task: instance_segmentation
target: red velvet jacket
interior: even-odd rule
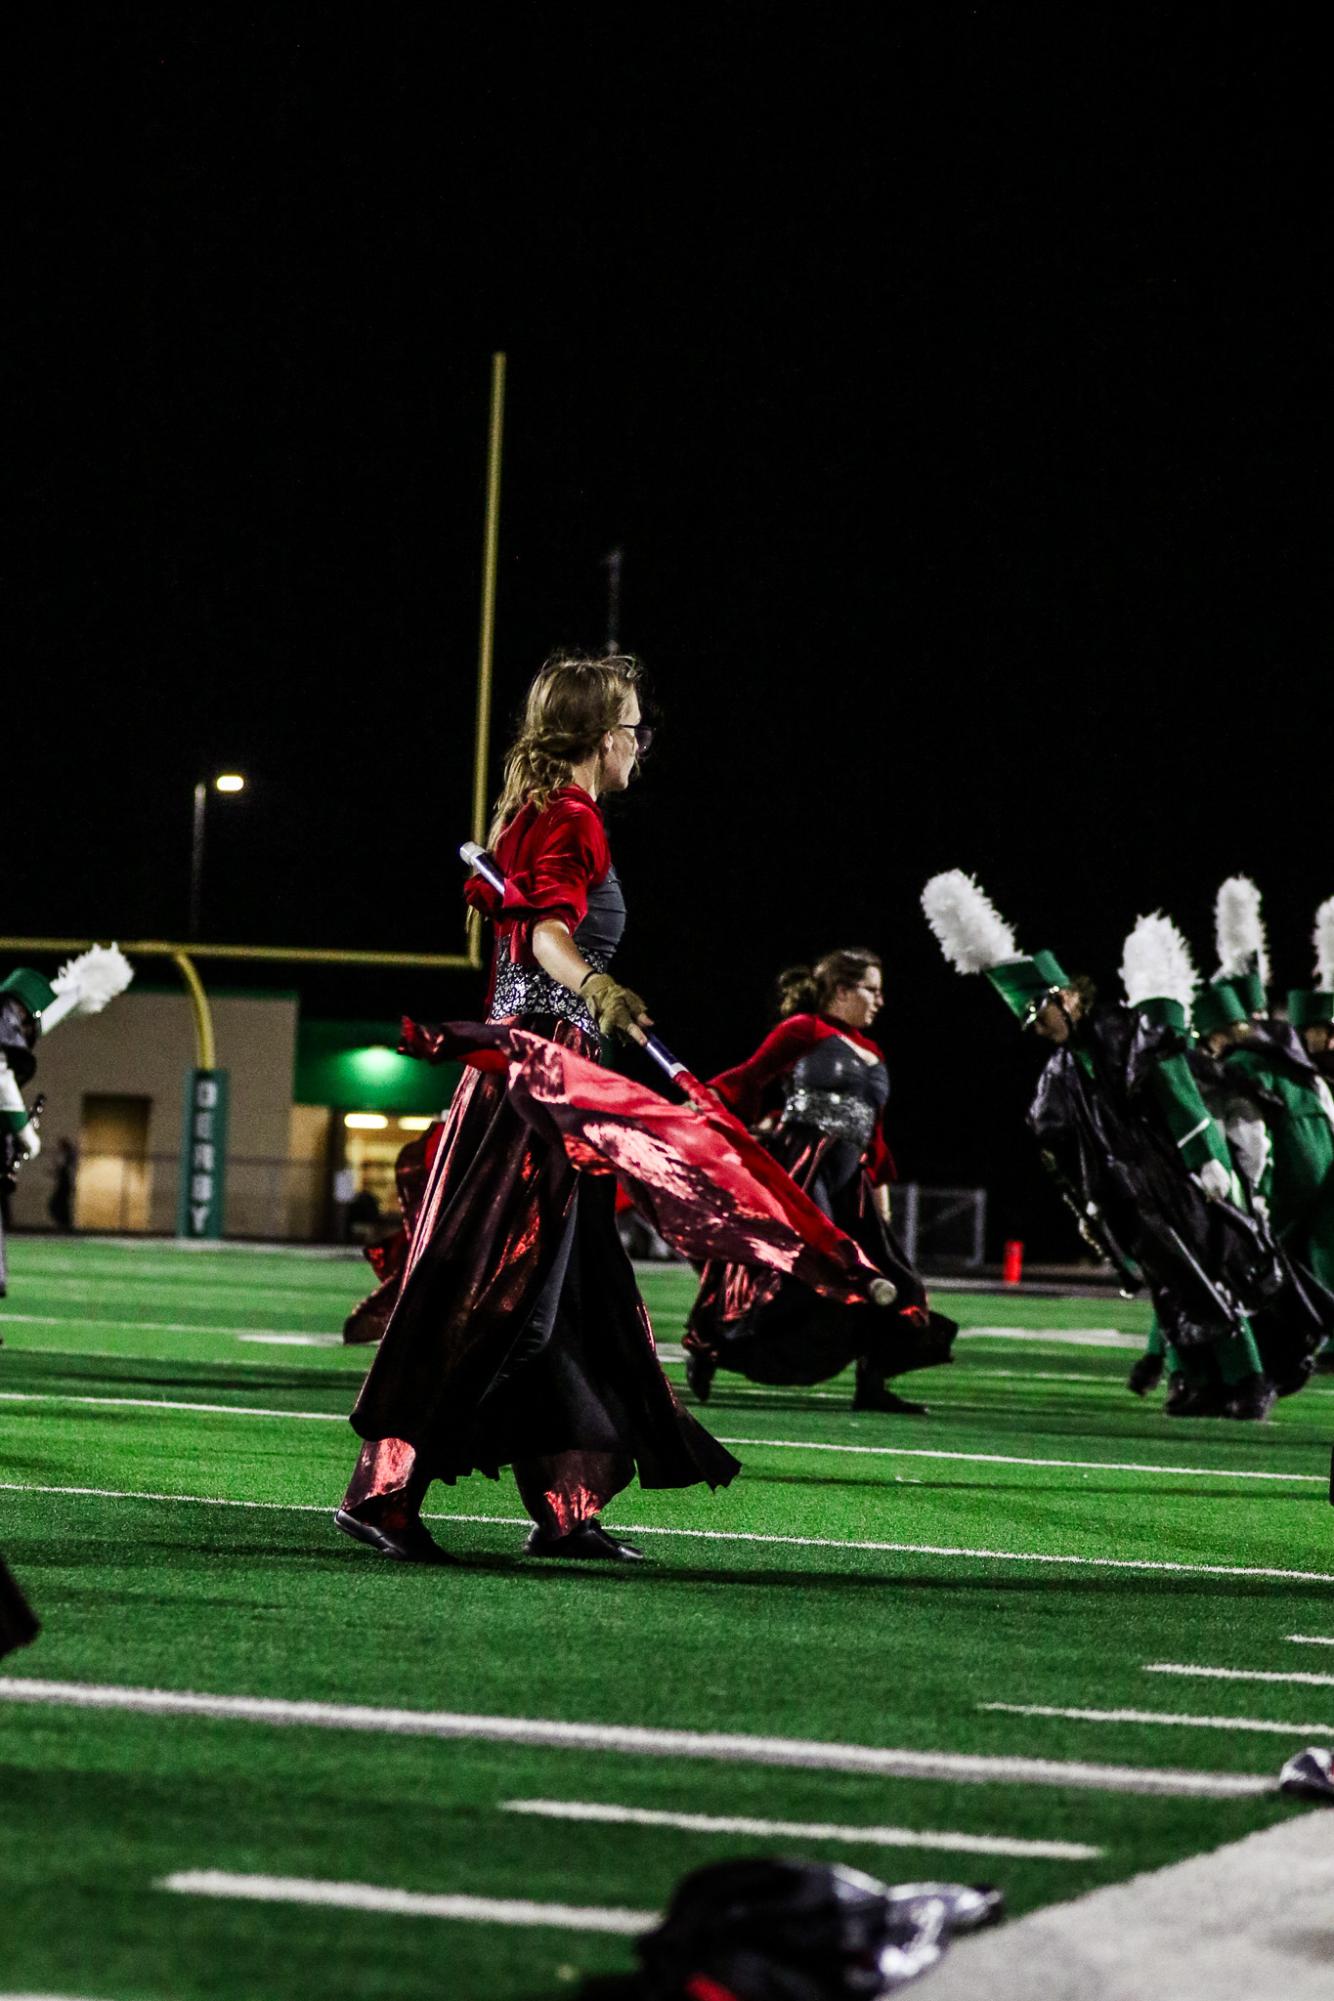
[[[586,915],[589,890],[603,882],[612,862],[601,814],[594,799],[580,787],[569,785],[553,793],[545,810],[528,801],[497,838],[493,851],[507,881],[504,899],[479,876],[470,877],[463,890],[467,901],[491,919],[497,928],[497,955],[506,944],[515,962],[532,964],[531,939],[534,923],[547,918],[560,919],[573,933]]]
[[[709,1080],[711,1088],[749,1125],[757,1123],[773,1097],[772,1087],[812,1046],[833,1035],[840,1035],[883,1061],[883,1054],[873,1041],[849,1025],[809,1013],[797,1013],[781,1021],[746,1062]],[[877,1185],[897,1179],[895,1165],[883,1134],[883,1120],[879,1116],[866,1151],[865,1165],[872,1182]]]

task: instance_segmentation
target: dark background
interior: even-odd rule
[[[625,548],[621,638],[651,669],[663,726],[643,783],[610,814],[632,914],[621,967],[700,1071],[738,1060],[766,1026],[772,972],[841,943],[884,953],[896,1147],[909,1177],[991,1187],[994,1233],[1074,1249],[1020,1125],[1037,1059],[986,985],[948,972],[919,914],[921,882],[942,866],[974,869],[1030,949],[1046,944],[1114,989],[1120,941],[1138,913],[1162,905],[1186,928],[1207,973],[1215,885],[1240,868],[1264,888],[1279,984],[1307,980],[1313,907],[1334,887],[1328,844],[1329,659],[1320,130],[1306,80],[1319,66],[1295,10],[834,7],[792,20],[768,5],[715,8],[83,9],[17,35],[10,54],[21,163],[13,233],[15,516],[5,567],[10,800],[5,931],[180,936],[185,925],[192,784],[228,762],[251,774],[252,794],[212,805],[204,934],[218,940],[451,951],[462,942],[456,845],[468,829],[489,353],[510,355],[497,650],[497,752],[528,677],[553,645],[604,641],[607,550]],[[466,1015],[480,1004],[476,977],[325,972],[301,979],[308,1013]]]

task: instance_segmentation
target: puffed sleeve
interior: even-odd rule
[[[710,1086],[729,1108],[749,1124],[753,1124],[762,1116],[764,1095],[768,1087],[795,1064],[800,1057],[829,1032],[815,1015],[798,1014],[789,1017],[772,1030],[747,1061],[710,1079]]]
[[[612,861],[601,817],[592,801],[577,797],[558,797],[533,817],[522,816],[496,842],[495,855],[507,882],[503,898],[477,877],[470,878],[464,892],[467,900],[493,920],[503,932],[513,934],[519,949],[527,951],[533,924],[544,919],[558,919],[573,933],[586,915],[589,892],[605,878]]]

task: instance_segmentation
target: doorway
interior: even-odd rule
[[[95,1231],[146,1231],[149,1227],[152,1169],[148,1153],[149,1120],[152,1102],[148,1096],[87,1094],[83,1096],[74,1216],[77,1229]]]

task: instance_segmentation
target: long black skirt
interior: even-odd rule
[[[511,1106],[503,1076],[468,1069],[457,1093],[432,1167],[398,1298],[351,1419],[366,1444],[346,1504],[353,1507],[395,1490],[512,1465],[529,1511],[558,1533],[595,1512],[636,1475],[645,1488],[727,1484],[740,1465],[678,1401],[657,1360],[650,1322],[615,1226],[613,1178],[576,1172],[563,1152],[537,1137]],[[525,1025],[584,1049],[587,1040],[567,1022]]]
[[[770,1385],[811,1385],[837,1376],[856,1359],[882,1380],[950,1361],[957,1323],[931,1309],[923,1283],[891,1229],[876,1210],[870,1175],[846,1143],[800,1125],[782,1127],[764,1142],[790,1175],[896,1286],[898,1297],[892,1310],[840,1303],[816,1294],[792,1279],[719,1262],[706,1265],[688,1323],[686,1345],[712,1353],[718,1367]]]

